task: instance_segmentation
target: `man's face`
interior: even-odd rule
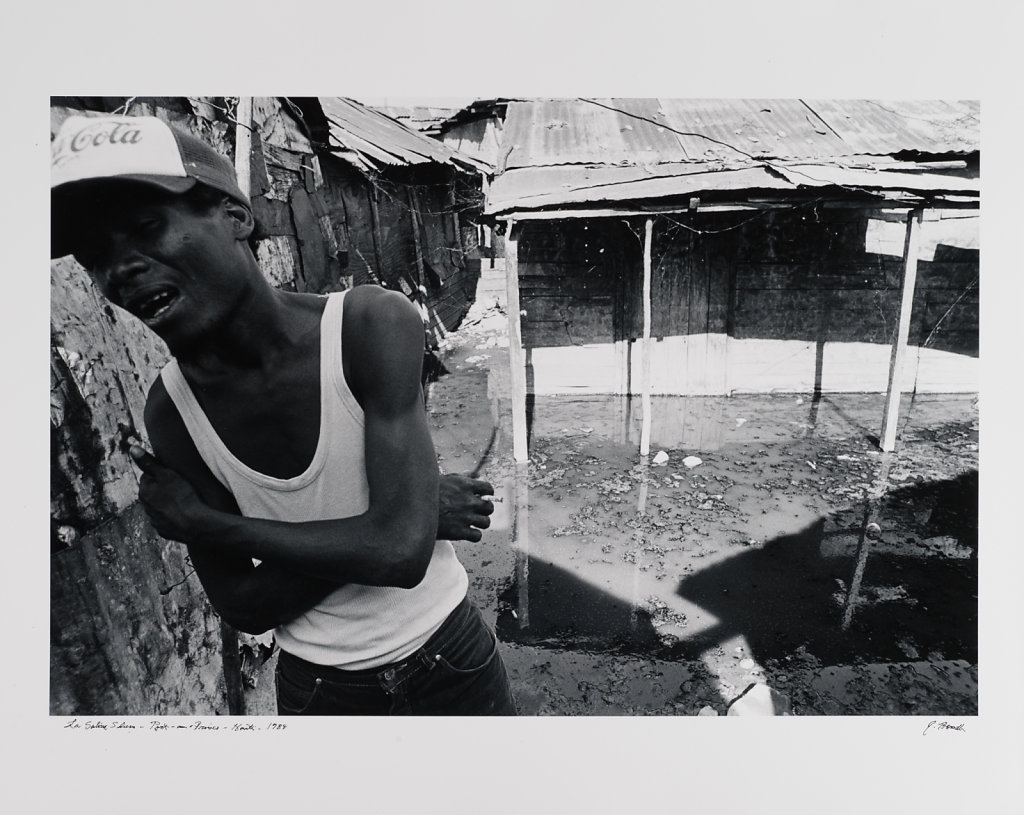
[[[102,190],[83,213],[76,259],[87,269],[106,298],[135,316],[166,341],[171,351],[187,347],[220,324],[244,295],[247,282],[245,231],[239,227],[239,208],[219,203],[199,208],[181,196],[169,194],[140,185],[124,185]]]

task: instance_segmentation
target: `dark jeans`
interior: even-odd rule
[[[276,674],[278,713],[284,715],[516,715],[516,710],[505,669],[497,649],[497,640],[484,622],[478,609],[465,598],[423,647],[403,661],[365,670],[348,671],[314,664],[283,651],[279,655]]]

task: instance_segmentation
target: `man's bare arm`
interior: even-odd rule
[[[362,293],[346,304],[344,337],[352,361],[351,382],[363,405],[369,506],[364,514],[344,519],[292,523],[242,517],[204,503],[185,479],[143,454],[135,459],[144,472],[140,492],[157,530],[166,537],[225,555],[252,557],[283,565],[301,574],[332,582],[411,587],[420,582],[432,555],[438,524],[438,470],[421,397],[419,378],[423,336],[419,313],[401,294],[376,290]]]
[[[190,559],[211,603],[223,619],[243,632],[260,633],[290,621],[311,608],[339,586],[335,583],[296,573],[275,563],[254,564],[251,557],[214,551],[206,547],[189,546]],[[235,500],[206,467],[162,383],[158,378],[151,389],[144,418],[153,448],[159,463],[182,475],[203,502],[226,513],[240,513]]]
[[[219,553],[206,547],[192,546],[189,550],[190,558],[211,602],[222,617],[236,628],[251,633],[260,633],[290,621],[315,606],[340,584],[300,574],[278,563],[264,562],[256,566],[249,556]],[[226,513],[240,514],[233,497],[212,475],[201,458],[161,382],[157,380],[152,389],[146,412],[147,427],[158,461],[184,476],[203,502]],[[480,541],[481,530],[489,527],[493,504],[483,496],[493,495],[493,487],[486,481],[453,474],[440,476],[438,537],[442,539]]]

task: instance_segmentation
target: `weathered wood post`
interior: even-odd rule
[[[650,450],[651,416],[650,348],[651,326],[651,294],[653,218],[647,218],[645,225],[645,234],[643,256],[643,327],[641,380],[642,426],[639,452],[643,456],[648,455]]]
[[[236,108],[236,129],[235,166],[237,182],[241,191],[249,198],[251,191],[251,161],[253,97],[239,97]]]
[[[899,406],[902,393],[902,373],[909,333],[909,327],[915,290],[922,210],[918,208],[908,213],[904,252],[900,311],[897,333],[892,349],[885,409],[880,437],[880,447],[882,451],[889,452],[894,451],[897,427]]]
[[[522,340],[518,264],[518,239],[514,232],[516,228],[514,220],[510,218],[507,222],[505,241],[506,280],[508,309],[509,360],[510,364],[513,440],[513,454],[515,462],[524,462],[528,460],[528,444],[526,414],[526,376],[525,357]]]

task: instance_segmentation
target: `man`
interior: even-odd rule
[[[417,310],[402,294],[367,285],[327,297],[276,290],[265,281],[249,245],[255,227],[250,203],[237,187],[231,166],[206,144],[151,117],[71,117],[64,123],[52,146],[53,257],[73,253],[109,300],[137,317],[165,341],[173,357],[149,392],[144,418],[155,456],[134,445],[131,456],[143,472],[139,495],[160,535],[185,544],[212,604],[231,625],[253,633],[273,628],[282,650],[278,664],[278,707],[281,714],[513,714],[515,710],[494,636],[466,597],[468,581],[449,539],[479,540],[493,506],[481,496],[490,486],[470,479],[440,479],[419,387],[424,334]]]

